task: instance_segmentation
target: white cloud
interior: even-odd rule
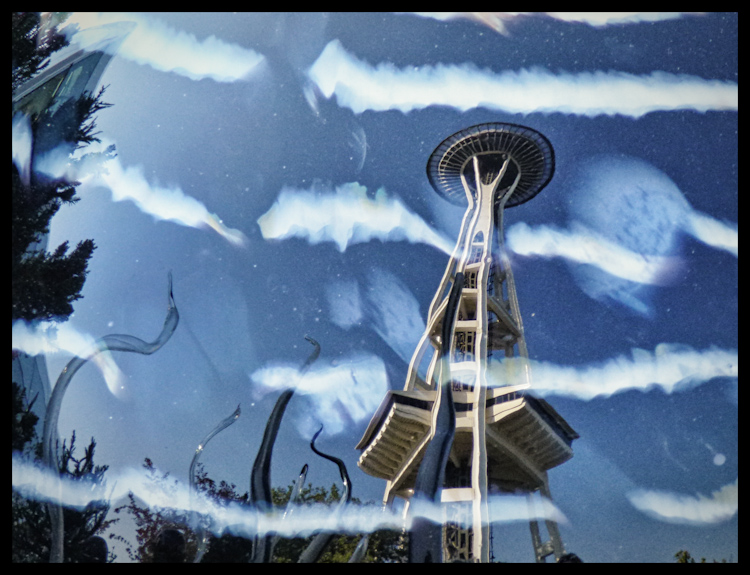
[[[59,353],[66,353],[84,359],[91,358],[100,370],[110,391],[117,397],[123,397],[125,393],[125,378],[109,351],[103,350],[94,338],[88,334],[76,330],[70,322],[56,323],[47,321],[43,322],[29,323],[20,320],[12,323],[12,348],[19,350],[31,356],[42,354]]]
[[[533,393],[543,396],[554,395],[567,396],[588,400],[598,397],[608,397],[616,393],[631,390],[647,391],[654,388],[659,388],[668,393],[689,388],[717,377],[738,378],[738,354],[736,350],[724,350],[713,347],[700,352],[687,346],[672,344],[659,344],[653,353],[638,348],[631,350],[631,357],[622,356],[611,359],[599,364],[580,366],[562,366],[547,362],[530,360]],[[498,384],[506,384],[504,364],[524,361],[520,358],[508,358],[502,362],[492,361],[488,368],[488,379]]]
[[[146,178],[140,166],[124,166],[114,152],[115,145],[102,137],[102,142],[88,146],[87,153],[70,154],[64,145],[54,149],[35,162],[35,170],[56,177],[65,177],[71,181],[76,180],[82,182],[81,189],[91,185],[104,185],[110,190],[114,201],[130,200],[143,212],[152,216],[158,220],[169,220],[185,226],[197,228],[211,228],[235,246],[246,246],[247,238],[240,230],[229,228],[218,215],[210,212],[202,202],[188,195],[177,185],[166,187],[150,183]]]
[[[703,243],[717,249],[722,249],[738,257],[738,228],[737,224],[721,222],[705,214],[693,210],[688,216],[685,230]]]
[[[398,199],[390,198],[381,187],[373,199],[368,198],[366,187],[354,182],[338,186],[334,193],[327,191],[320,192],[283,188],[274,205],[257,220],[262,234],[265,239],[305,238],[312,244],[330,241],[335,243],[340,251],[344,252],[348,246],[376,239],[383,241],[406,241],[431,245],[448,254],[452,252],[453,246],[449,240],[436,232],[420,217],[412,212]]]
[[[70,40],[88,46],[96,37],[94,27],[123,23],[135,23],[116,51],[118,56],[140,64],[148,65],[159,71],[175,73],[196,80],[207,78],[220,82],[233,82],[247,77],[265,60],[262,55],[236,44],[226,42],[213,36],[198,41],[195,35],[175,29],[150,15],[127,13],[90,13],[74,12],[65,24],[78,25],[79,30]]]
[[[658,520],[669,523],[699,525],[714,524],[731,519],[738,511],[738,479],[733,483],[726,485],[706,496],[699,494],[694,496],[656,490],[635,490],[627,494],[628,499],[637,509]]]
[[[40,501],[57,502],[69,507],[84,508],[90,501],[103,500],[116,501],[131,492],[151,508],[158,508],[163,512],[174,510],[178,517],[188,518],[190,511],[208,515],[211,520],[209,529],[218,536],[228,530],[234,534],[246,537],[271,532],[287,537],[305,537],[316,531],[327,530],[343,533],[366,533],[385,528],[397,529],[410,528],[412,519],[417,516],[426,517],[436,522],[442,522],[444,511],[441,505],[421,503],[416,511],[412,509],[406,523],[401,513],[393,509],[384,510],[370,506],[349,505],[334,514],[328,505],[305,505],[294,509],[293,520],[284,520],[283,508],[272,514],[257,514],[245,504],[219,505],[215,502],[201,497],[190,497],[188,485],[177,482],[168,484],[154,482],[145,470],[128,469],[118,472],[110,470],[107,475],[109,489],[65,478],[30,463],[18,456],[12,456],[12,487],[26,497]],[[493,523],[550,519],[565,523],[565,517],[550,501],[546,501],[541,510],[530,510],[524,496],[489,496],[488,505]]]
[[[634,282],[645,284],[660,284],[679,263],[678,258],[667,256],[654,256],[633,252],[581,226],[574,230],[559,230],[545,226],[531,227],[520,221],[508,229],[506,243],[509,249],[520,255],[527,256],[562,257],[573,262],[593,265],[612,275]]]
[[[458,19],[464,19],[474,21],[485,25],[504,35],[509,35],[506,25],[520,17],[532,17],[545,16],[557,20],[571,23],[584,23],[594,27],[608,27],[606,26],[650,22],[656,22],[681,18],[685,15],[698,15],[704,13],[684,12],[414,12],[410,14],[443,21]]]
[[[478,69],[472,65],[445,65],[414,67],[399,69],[387,62],[374,67],[349,54],[338,40],[333,40],[326,47],[307,73],[327,98],[335,95],[340,106],[350,108],[353,112],[396,110],[407,112],[433,106],[448,106],[460,111],[481,108],[521,114],[556,112],[591,116],[619,114],[636,118],[653,111],[690,109],[698,111],[738,109],[738,87],[736,83],[658,72],[643,76],[614,71],[606,72],[599,71],[574,74],[555,74],[539,68],[498,73]]]

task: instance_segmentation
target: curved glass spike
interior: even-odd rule
[[[189,471],[189,490],[191,501],[197,491],[196,486],[195,469],[200,457],[209,441],[219,433],[234,423],[240,417],[241,413],[240,405],[238,405],[235,411],[216,425],[200,443],[192,459]],[[208,543],[208,535],[204,525],[197,517],[197,513],[193,512],[198,538],[198,548],[193,562],[196,563],[200,562],[207,549]]]
[[[161,332],[153,342],[147,342],[134,336],[118,334],[104,336],[96,342],[96,349],[86,357],[74,357],[63,369],[51,394],[45,415],[43,437],[43,460],[50,469],[56,469],[56,451],[55,444],[59,417],[64,395],[73,377],[82,366],[97,355],[105,351],[120,351],[137,353],[147,355],[153,354],[166,344],[174,332],[179,322],[179,314],[174,300],[172,288],[172,273],[168,273],[168,305],[167,314]],[[60,504],[49,503],[48,507],[52,525],[52,539],[50,551],[50,563],[60,563],[64,561],[63,542],[64,520]]]

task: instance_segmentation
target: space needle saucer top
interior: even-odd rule
[[[497,189],[503,189],[511,186],[520,171],[520,179],[511,197],[507,200],[506,207],[517,206],[531,199],[545,187],[554,173],[554,150],[546,137],[534,130],[520,125],[505,123],[483,123],[462,130],[445,139],[431,155],[427,165],[428,178],[435,191],[453,204],[466,205],[466,194],[462,180],[462,173],[471,191],[475,193],[472,157],[477,156],[480,176],[485,183],[491,182],[498,174],[508,156],[512,159]]]

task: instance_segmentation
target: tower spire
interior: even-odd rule
[[[579,436],[547,402],[527,394],[531,381],[524,331],[514,280],[503,237],[503,210],[529,201],[545,187],[554,173],[554,151],[546,137],[530,128],[506,123],[485,123],[465,129],[442,141],[427,163],[427,175],[436,192],[452,203],[468,205],[456,245],[429,310],[426,329],[412,357],[403,391],[390,391],[377,411],[357,448],[362,450],[358,465],[367,473],[387,480],[384,501],[389,505],[396,496],[409,500],[413,494],[417,472],[436,430],[440,385],[448,373],[456,416],[455,433],[440,497],[444,510],[442,561],[489,562],[490,548],[488,495],[497,492],[539,492],[549,497],[547,471],[572,457],[571,442]],[[555,522],[547,521],[551,542],[542,543],[537,522],[530,523],[536,558],[542,561],[550,548],[558,559],[564,552]],[[463,281],[455,322],[445,314],[454,282]],[[440,360],[445,322],[451,323],[448,361]]]

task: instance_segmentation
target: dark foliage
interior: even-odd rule
[[[36,437],[35,427],[39,418],[31,410],[37,398],[37,395],[29,402],[26,401],[24,390],[16,382],[12,382],[12,451],[23,451],[26,446]]]
[[[45,68],[49,63],[49,56],[56,51],[68,45],[68,40],[59,32],[58,27],[68,16],[53,13],[43,17],[38,12],[12,12],[12,92]]]
[[[82,510],[63,508],[65,526],[64,543],[65,563],[105,562],[114,560],[114,556],[107,557],[106,543],[99,535],[108,529],[116,520],[106,520],[110,505],[104,501],[94,501]],[[12,494],[12,562],[49,562],[51,529],[49,516],[45,504],[34,500],[29,500],[13,489]],[[102,485],[107,466],[96,466],[94,462],[95,442],[93,438],[81,457],[76,457],[75,433],[73,433],[69,446],[63,441],[58,467],[60,474],[69,479],[94,485]],[[34,429],[37,416],[30,412],[31,404],[27,404],[24,392],[13,382],[13,451],[26,452],[31,461],[30,451],[38,454],[42,451]],[[37,459],[37,464],[41,466],[41,462]]]
[[[66,320],[73,311],[72,303],[78,300],[88,272],[88,263],[96,246],[92,240],[84,240],[70,251],[67,241],[48,253],[43,244],[49,231],[50,221],[62,204],[71,204],[79,201],[75,195],[77,182],[42,177],[38,175],[22,179],[16,166],[12,165],[12,320]],[[14,91],[46,67],[51,54],[69,43],[57,28],[68,17],[64,14],[54,13],[42,16],[37,13],[12,13],[12,87]],[[94,114],[112,105],[102,101],[105,87],[95,95],[84,93],[78,100],[63,104],[54,115],[46,119],[48,132],[55,134],[55,142],[69,144],[73,150],[98,140]],[[33,125],[39,118],[31,118]]]
[[[185,513],[176,513],[171,510],[154,508],[141,504],[133,494],[129,492],[127,504],[117,507],[114,511],[118,514],[126,511],[131,514],[132,518],[136,525],[136,547],[122,536],[110,533],[110,540],[122,542],[131,561],[146,563],[158,562],[168,550],[170,540],[174,543],[175,537],[168,535],[161,535],[167,531],[176,531],[182,534],[184,541],[182,548],[185,557],[193,557],[197,549],[197,541],[194,533],[183,526],[188,522]],[[146,470],[151,481],[168,491],[175,489],[176,481],[170,482],[169,473],[160,474],[150,459],[146,458],[143,466]]]
[[[679,550],[675,555],[676,563],[696,563],[696,561],[687,550]],[[714,559],[712,562],[715,563],[726,563],[729,562],[725,559],[718,561]],[[700,559],[699,563],[708,563],[705,557]]]
[[[159,562],[159,550],[164,548],[165,533],[171,531],[180,532],[185,562],[190,562],[196,553],[198,539],[195,533],[187,527],[188,521],[184,513],[166,509],[152,509],[142,504],[130,493],[128,504],[115,509],[116,514],[125,511],[131,514],[136,524],[137,547],[132,546],[124,537],[112,535],[110,537],[125,544],[126,551],[132,560],[143,562]],[[220,537],[211,536],[208,549],[202,560],[203,563],[248,563],[252,555],[252,540],[226,532]],[[365,562],[403,562],[407,559],[403,533],[384,530],[371,535]],[[196,483],[200,492],[222,506],[231,503],[248,504],[249,493],[240,494],[235,485],[222,481],[218,483],[209,477],[200,465]],[[327,563],[348,561],[362,536],[339,535],[335,537],[318,562]],[[312,536],[305,538],[279,538],[274,551],[273,562],[283,563],[296,562],[302,552],[312,541]],[[338,487],[334,484],[330,489],[308,485],[301,490],[300,505],[320,504],[333,505],[339,501],[340,495]],[[151,461],[147,458],[144,467],[151,475],[151,479],[167,490],[174,488],[176,482],[170,483],[169,474],[158,474]],[[278,509],[283,509],[289,500],[292,490],[292,485],[285,488],[272,488],[272,503]],[[361,505],[360,501],[353,499],[352,504]],[[170,537],[177,541],[177,537],[173,532]]]
[[[70,138],[70,141],[75,142],[77,148],[81,148],[92,142],[100,142],[101,140],[96,137],[100,132],[95,132],[96,127],[95,114],[99,111],[111,107],[113,104],[103,102],[102,98],[107,87],[103,85],[95,96],[85,92],[76,103],[76,130]]]

